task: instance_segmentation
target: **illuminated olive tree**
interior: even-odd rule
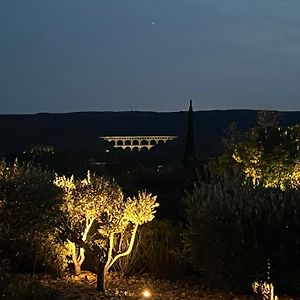
[[[261,184],[266,187],[272,187],[279,188],[283,190],[287,188],[287,187],[299,189],[300,187],[300,125],[293,125],[295,126],[283,127],[257,127],[250,130],[244,135],[244,139],[240,142],[235,144],[233,150],[233,159],[240,164],[246,177],[250,179],[254,185]]]
[[[145,192],[139,192],[137,197],[124,199],[123,193],[117,184],[106,179],[88,174],[87,178],[83,180],[76,180],[72,177],[68,178],[64,177],[56,177],[55,184],[63,189],[64,193],[64,203],[61,209],[65,215],[64,231],[67,235],[72,251],[72,257],[75,267],[76,273],[80,272],[81,265],[84,260],[86,250],[97,260],[97,290],[105,291],[106,274],[112,266],[119,258],[130,254],[133,248],[136,234],[138,226],[150,221],[154,218],[155,208],[159,205],[155,202],[157,197]],[[128,248],[124,251],[120,251],[123,236],[131,232]]]
[[[107,272],[119,258],[129,255],[133,248],[137,230],[139,226],[154,219],[155,210],[159,205],[156,201],[157,197],[152,195],[151,193],[139,192],[137,197],[128,198],[126,201],[119,202],[112,199],[112,200],[108,205],[105,213],[99,221],[99,232],[102,238],[96,241],[102,250],[104,250],[105,256],[105,260],[99,264],[99,269],[102,273],[98,273],[97,290],[105,290],[105,281]],[[130,241],[127,249],[123,252],[121,246],[124,235],[130,233]]]
[[[67,237],[73,263],[74,263],[75,274],[78,275],[81,273],[81,266],[85,258],[85,248],[79,245],[78,240],[88,244],[88,238],[90,238],[92,226],[100,218],[110,199],[114,199],[117,201],[122,201],[123,197],[122,191],[118,185],[103,178],[91,176],[89,172],[84,180],[75,180],[73,176],[67,178],[64,176],[56,176],[54,183],[57,186],[63,189],[63,203],[61,207],[61,210],[64,216],[64,223],[61,228]]]

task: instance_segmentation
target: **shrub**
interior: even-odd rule
[[[61,202],[61,198],[59,193],[59,189],[52,184],[53,174],[37,166],[30,164],[23,165],[16,162],[12,165],[8,165],[2,161],[0,163],[0,227],[2,235],[12,239],[19,237],[26,238],[30,235],[47,230],[52,229],[57,224],[57,220],[60,215],[58,208]]]
[[[46,271],[57,276],[62,276],[66,270],[68,266],[68,260],[69,250],[67,247],[67,243],[62,242],[59,238],[57,234],[49,233],[35,239],[34,244],[36,258],[35,260],[36,264]]]
[[[115,267],[114,265],[114,269],[119,271],[123,274],[127,276],[130,276],[136,274],[142,273],[145,269],[145,264],[143,255],[142,250],[143,236],[142,234],[143,228],[139,228],[136,235],[135,245],[130,255],[122,257],[117,261]],[[124,234],[122,242],[121,240],[120,248],[119,252],[122,252],[128,248],[130,241],[130,235],[126,234]],[[146,224],[145,227],[147,226]]]
[[[253,188],[251,184],[243,184],[239,178],[218,177],[208,183],[200,182],[196,185],[194,191],[186,196],[185,202],[189,224],[186,245],[190,250],[189,254],[190,260],[195,269],[201,273],[208,282],[219,287],[233,289],[239,291],[249,291],[249,283],[258,280],[268,281],[268,277],[272,277],[272,281],[282,287],[300,290],[300,275],[296,267],[300,261],[300,252],[298,235],[300,228],[300,195],[294,190],[285,191],[261,188]],[[268,260],[271,264],[271,270],[265,268]]]
[[[0,291],[3,291],[5,286],[6,286],[8,278],[8,273],[9,273],[11,269],[10,262],[8,259],[2,258],[0,256]],[[0,293],[0,298],[2,297]]]
[[[179,223],[168,220],[162,220],[153,223],[144,228],[143,235],[142,252],[144,257],[146,268],[154,275],[159,278],[174,279],[180,277],[184,272],[186,265],[182,255],[183,246],[181,240],[181,234],[183,230],[183,226]]]
[[[40,233],[27,239],[16,239],[12,241],[1,241],[0,246],[3,250],[1,256],[10,262],[10,268],[11,272],[34,273],[48,272],[56,276],[62,276],[68,266],[68,254],[69,252],[65,245],[54,232],[44,233]]]
[[[44,286],[36,280],[29,277],[21,276],[15,276],[11,275],[9,280],[3,290],[2,290],[0,295],[1,299],[14,300],[41,300],[39,299],[48,300],[62,300],[61,295],[56,291],[48,287]]]
[[[140,229],[134,251],[131,255],[121,260],[117,266],[120,271],[126,275],[130,275],[144,271],[150,272],[150,273],[159,278],[171,279],[175,279],[179,277],[185,272],[186,264],[182,256],[182,249],[181,234],[183,229],[181,224],[167,220],[157,220],[145,225]],[[122,242],[126,245],[127,241]]]
[[[42,254],[42,247],[46,248],[46,241],[50,236],[54,234],[54,228],[61,216],[58,209],[61,199],[58,188],[52,185],[54,174],[32,164],[20,164],[16,161],[15,163],[10,165],[0,160],[0,252],[2,252],[3,256],[11,260],[12,271],[30,272],[34,269],[38,260],[38,254]],[[45,250],[43,256],[45,257],[53,254],[53,251],[49,249],[54,247],[54,240],[52,240]],[[43,258],[40,264],[45,265],[45,261]]]

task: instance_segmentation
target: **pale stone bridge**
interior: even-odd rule
[[[109,142],[113,142],[114,144],[114,148],[120,148],[124,149],[128,148],[131,150],[138,149],[139,151],[143,148],[145,148],[149,150],[153,147],[160,142],[166,143],[167,141],[171,141],[177,138],[177,136],[103,136],[102,139]]]

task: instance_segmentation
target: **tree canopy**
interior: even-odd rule
[[[266,187],[270,187],[279,188],[283,190],[287,188],[293,188],[300,189],[300,125],[285,127],[256,127],[245,133],[242,140],[234,144],[232,156],[235,161],[242,166],[243,171],[246,177],[250,179],[254,185],[261,184]]]
[[[155,210],[158,205],[156,202],[156,197],[149,193],[143,192],[139,192],[137,196],[125,198],[121,188],[112,180],[97,176],[88,172],[86,179],[76,179],[72,176],[68,178],[64,176],[56,176],[54,184],[62,189],[63,193],[63,203],[61,206],[61,210],[64,216],[64,220],[61,229],[68,239],[72,250],[72,257],[75,267],[75,272],[80,274],[80,268],[85,258],[86,250],[98,260],[98,289],[105,289],[105,275],[110,268],[119,258],[130,254],[132,250],[138,226],[151,221],[154,218]],[[127,249],[122,252],[120,246],[124,236],[124,235],[130,233],[130,241]]]

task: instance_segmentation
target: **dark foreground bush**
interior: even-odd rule
[[[59,277],[64,274],[68,266],[68,251],[64,243],[59,238],[54,231],[54,234],[50,233],[37,234],[36,236],[30,236],[30,238],[21,238],[13,240],[3,241],[0,240],[0,259],[9,260],[10,262],[10,268],[12,272],[21,273],[42,273],[46,272]]]
[[[62,298],[58,292],[48,287],[44,286],[34,279],[32,279],[28,276],[16,275],[11,274],[6,276],[7,278],[5,286],[3,286],[0,295],[0,299],[15,300],[62,300]]]
[[[223,178],[213,179],[210,183],[200,183],[196,185],[194,191],[186,197],[185,201],[189,223],[189,229],[186,238],[186,245],[190,250],[189,254],[191,263],[196,270],[200,272],[209,283],[221,288],[233,289],[237,291],[250,291],[251,283],[256,280],[272,281],[282,289],[296,292],[300,292],[300,273],[298,269],[300,261],[300,242],[299,238],[300,228],[300,192],[295,190],[285,191],[258,188],[254,188],[250,185],[244,184],[238,179]]]
[[[11,272],[38,272],[45,271],[53,273],[60,276],[67,266],[66,253],[63,242],[59,238],[59,234],[55,229],[61,219],[59,207],[61,202],[60,190],[52,184],[54,178],[54,174],[33,164],[20,164],[16,161],[12,164],[7,164],[3,161],[0,161],[0,258],[10,259]]]
[[[143,244],[142,235],[142,228],[139,228],[136,235],[135,242],[134,246],[130,255],[126,256],[123,257],[117,260],[113,268],[118,271],[127,276],[135,275],[136,274],[142,273],[146,270],[145,269],[144,259],[142,251],[142,242]],[[119,249],[120,247],[120,252],[124,252],[128,248],[130,241],[130,234],[126,235],[125,234],[123,238],[120,242]]]
[[[182,256],[182,239],[181,235],[184,227],[179,223],[175,223],[168,220],[163,220],[147,224],[143,229],[143,237],[142,250],[147,270],[158,278],[175,279],[179,277],[184,273],[186,266],[185,262]]]
[[[1,298],[1,291],[3,291],[8,281],[8,273],[9,273],[11,269],[10,262],[8,259],[5,259],[0,257],[0,300]]]
[[[171,279],[175,279],[181,276],[185,272],[186,264],[182,257],[182,239],[181,235],[182,231],[182,225],[168,220],[163,220],[159,221],[154,221],[141,227],[141,228],[137,235],[135,247],[130,255],[121,259],[117,264],[117,269],[127,275],[131,275],[140,272],[149,272],[159,278]],[[122,247],[127,247],[128,242],[125,238]]]

